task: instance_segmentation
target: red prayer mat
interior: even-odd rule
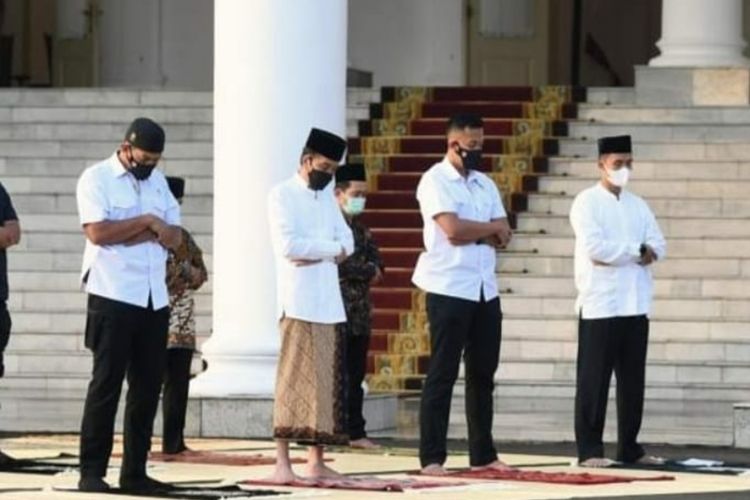
[[[584,473],[548,472],[516,469],[503,471],[492,469],[450,471],[442,477],[489,480],[502,480],[561,484],[584,485],[595,485],[632,482],[639,481],[663,481],[674,480],[674,476],[663,476],[637,477]],[[430,476],[428,475],[418,473],[419,475]]]
[[[408,489],[419,489],[464,486],[470,483],[465,482],[433,481],[426,481],[410,479],[383,479],[376,477],[346,477],[344,478],[324,478],[296,481],[282,485],[262,480],[248,480],[238,483],[243,485],[264,486],[276,486],[331,489],[395,492],[402,492]]]

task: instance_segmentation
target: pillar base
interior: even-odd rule
[[[226,397],[241,396],[272,397],[275,387],[275,379],[277,364],[277,356],[235,356],[207,354],[208,369],[190,382],[190,397]]]
[[[186,436],[193,437],[256,438],[271,438],[272,432],[273,396],[243,396],[227,398],[191,398],[188,407],[185,430]],[[364,415],[367,422],[367,431],[373,433],[396,429],[398,398],[394,395],[367,395],[364,402]],[[158,422],[154,428],[160,431],[161,427]]]
[[[668,68],[645,66],[636,66],[636,104],[648,106],[742,106],[750,104],[750,68],[742,67],[710,68],[685,67],[681,68]]]
[[[750,403],[739,403],[734,405],[734,446],[740,448],[750,448]]]

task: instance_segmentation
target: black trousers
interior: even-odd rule
[[[617,380],[617,402],[618,436],[617,461],[633,462],[644,456],[644,449],[636,442],[642,420],[644,400],[646,359],[649,328],[649,319],[645,316],[630,316],[588,320],[580,319],[578,337],[577,380],[575,404],[575,431],[579,461],[594,457],[604,457],[604,448],[602,438],[605,422],[609,387],[613,369]]]
[[[475,302],[442,295],[428,293],[426,299],[427,313],[430,326],[431,356],[427,375],[422,392],[420,411],[420,461],[423,467],[430,464],[443,464],[447,457],[446,443],[453,386],[458,376],[462,352],[465,364],[465,411],[467,420],[470,461],[471,466],[484,466],[496,460],[497,455],[492,436],[494,375],[498,366],[501,340],[501,323],[502,317],[499,298],[488,301]]]
[[[347,396],[348,408],[349,436],[351,441],[367,437],[365,429],[366,423],[363,413],[363,402],[364,394],[362,386],[366,371],[367,355],[370,339],[370,335],[354,335],[348,334],[346,338],[347,358],[347,385],[348,389]]]
[[[185,450],[184,433],[185,419],[188,399],[190,376],[190,368],[193,355],[193,349],[177,348],[167,349],[166,368],[164,375],[164,380],[162,401],[163,429],[162,452],[167,453],[178,453]]]
[[[3,355],[10,338],[12,323],[10,315],[5,301],[0,301],[0,378],[4,377],[4,359]]]
[[[145,477],[147,455],[150,448],[153,423],[157,408],[164,369],[169,312],[167,307],[154,311],[150,308],[143,308],[89,294],[85,338],[85,345],[93,352],[93,369],[86,399],[81,427],[80,446],[81,476],[104,477],[112,450],[115,419],[123,381],[126,374],[128,383],[124,420],[124,449],[120,479],[137,479]]]

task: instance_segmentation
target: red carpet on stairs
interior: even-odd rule
[[[557,138],[567,136],[567,119],[576,117],[577,103],[585,100],[585,89],[562,87],[386,87],[381,90],[382,102],[370,105],[370,119],[359,122],[359,136],[349,138],[349,161],[361,161],[366,166],[371,189],[364,218],[381,248],[386,267],[385,279],[373,292],[373,333],[368,360],[368,383],[372,392],[414,392],[420,390],[429,357],[429,345],[423,295],[411,285],[411,275],[422,247],[422,222],[415,196],[416,187],[423,172],[442,159],[445,152],[445,125],[448,117],[457,112],[475,112],[485,120],[485,143],[482,170],[493,178],[500,188],[512,226],[515,222],[514,211],[526,209],[526,193],[537,189],[537,176],[548,171],[547,157],[558,153]]]

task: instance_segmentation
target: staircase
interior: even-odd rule
[[[669,258],[655,267],[656,287],[649,356],[646,414],[642,438],[654,442],[732,445],[732,403],[747,399],[750,387],[750,257],[750,145],[750,108],[637,108],[632,89],[588,89],[587,102],[575,104],[582,94],[558,89],[557,111],[536,115],[534,89],[382,89],[383,102],[372,106],[371,119],[360,124],[360,137],[350,142],[350,153],[365,163],[374,180],[366,217],[385,253],[388,280],[374,291],[375,321],[368,380],[372,391],[419,392],[429,356],[423,296],[411,286],[409,279],[421,247],[421,223],[413,193],[421,174],[444,154],[443,126],[448,115],[459,110],[475,110],[486,118],[485,168],[502,190],[517,235],[508,250],[500,254],[498,268],[504,314],[502,360],[498,376],[496,434],[499,439],[573,440],[572,426],[576,347],[573,270],[573,236],[567,216],[574,195],[597,181],[595,139],[603,135],[633,134],[636,159],[632,189],[648,200],[668,240]],[[466,436],[462,400],[463,388],[460,380],[455,392],[450,434],[458,439]],[[403,428],[416,428],[416,402],[406,403]],[[614,439],[614,403],[606,438]]]
[[[645,108],[634,106],[634,90],[588,89],[588,102],[579,105],[577,119],[568,121],[568,138],[559,139],[559,154],[549,159],[549,172],[539,178],[538,191],[529,193],[527,210],[517,215],[517,233],[510,252],[500,255],[500,280],[505,317],[501,367],[498,376],[496,431],[498,438],[572,440],[576,344],[576,321],[573,312],[573,234],[567,217],[574,195],[596,182],[595,139],[604,135],[632,134],[635,160],[631,190],[643,196],[651,206],[668,241],[668,259],[655,265],[655,296],[651,326],[644,426],[641,435],[646,442],[732,445],[732,403],[747,400],[750,390],[750,213],[750,108]],[[451,435],[466,435],[462,405],[454,404]],[[614,404],[611,400],[607,439],[616,440]]]
[[[475,109],[485,116],[488,154],[482,168],[500,185],[517,234],[509,250],[499,254],[499,277],[504,312],[502,362],[498,373],[496,435],[500,439],[571,440],[576,344],[572,266],[573,239],[566,217],[574,194],[595,182],[594,139],[601,135],[629,133],[634,136],[636,162],[632,189],[648,199],[668,239],[669,258],[656,266],[656,293],[649,358],[646,415],[642,436],[649,441],[732,445],[732,404],[750,395],[750,200],[750,108],[646,108],[634,106],[633,90],[590,89],[584,94],[563,88],[426,89],[388,88],[377,90],[349,90],[347,115],[351,159],[366,163],[373,189],[365,216],[382,248],[387,263],[387,281],[373,291],[376,310],[368,378],[371,390],[418,393],[429,354],[422,295],[410,285],[411,270],[421,247],[421,223],[413,193],[421,173],[444,154],[444,118],[457,109]],[[0,380],[0,430],[77,431],[91,360],[83,345],[85,297],[78,289],[78,273],[83,245],[74,202],[75,179],[85,167],[111,154],[131,118],[146,114],[165,124],[170,138],[169,154],[163,164],[166,173],[187,177],[188,195],[183,206],[184,224],[195,234],[211,269],[212,165],[212,97],[209,93],[106,90],[8,90],[0,92],[0,179],[13,197],[24,231],[21,245],[8,252],[14,330],[6,357],[6,378]],[[207,335],[211,324],[211,281],[196,295],[200,335]],[[456,387],[450,434],[465,438],[461,382]],[[413,433],[414,401],[404,398],[404,434]],[[613,436],[612,414],[606,435]]]
[[[387,270],[384,283],[373,289],[374,320],[368,370],[368,384],[372,391],[410,393],[420,391],[429,358],[429,347],[423,294],[411,285],[411,275],[422,246],[422,222],[415,196],[416,187],[423,172],[445,155],[445,126],[449,116],[460,111],[473,111],[485,118],[484,159],[482,169],[499,185],[512,223],[516,223],[514,211],[525,208],[527,202],[526,191],[535,190],[540,176],[548,167],[547,156],[558,151],[557,137],[567,135],[566,118],[575,117],[576,101],[583,98],[585,92],[562,87],[535,88],[525,87],[423,88],[403,87],[381,89],[382,102],[371,105],[371,118],[359,123],[359,137],[349,140],[349,158],[365,163],[372,190],[364,218],[380,246]]]

